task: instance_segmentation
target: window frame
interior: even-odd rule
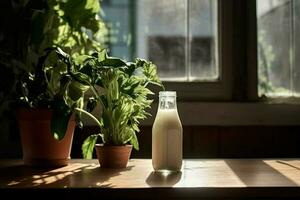
[[[233,0],[229,0],[225,2],[221,0],[218,0],[217,3],[218,35],[218,50],[219,78],[218,80],[206,81],[179,82],[171,81],[163,81],[164,86],[168,90],[173,90],[177,91],[178,99],[180,101],[228,101],[232,100],[232,65],[233,67],[232,58],[232,41],[231,37],[232,33],[232,18],[233,8],[232,4]],[[159,92],[156,88],[155,93]]]
[[[228,0],[226,1],[218,0],[218,48],[220,71],[220,79],[216,81],[177,82],[165,81],[164,84],[167,89],[178,91],[179,101],[185,102],[188,101],[196,101],[203,102],[207,101],[212,102],[249,102],[264,103],[287,104],[300,104],[300,97],[259,97],[258,92],[258,68],[257,45],[257,27],[256,4],[256,0],[243,1],[237,0]]]
[[[218,0],[218,22],[219,50],[220,80],[217,82],[163,82],[167,90],[176,90],[178,97],[178,105],[179,115],[183,125],[228,126],[247,126],[252,125],[281,126],[285,125],[296,126],[300,126],[300,98],[290,97],[292,98],[262,98],[258,96],[258,82],[257,35],[256,0],[240,1],[242,0]],[[151,126],[153,124],[157,109],[158,92],[160,88],[155,88],[155,101],[152,105],[150,112],[152,116],[142,122],[141,125]]]
[[[218,12],[218,49],[219,79],[216,81],[205,81],[179,82],[165,81],[163,82],[167,90],[175,90],[178,94],[178,100],[182,102],[194,102],[196,101],[203,102],[207,101],[212,102],[238,102],[259,101],[257,90],[257,62],[256,31],[256,4],[255,0],[246,1],[234,0],[226,0],[228,1],[217,0]]]
[[[211,86],[206,83],[182,83],[174,84],[174,86],[179,88],[179,92],[193,86],[196,92],[209,92],[208,96],[199,95],[189,96],[188,100],[184,100],[178,102],[178,108],[182,121],[183,125],[228,126],[282,126],[286,125],[291,126],[300,126],[300,98],[291,97],[289,98],[262,98],[258,96],[258,69],[257,46],[257,28],[256,5],[256,0],[243,1],[237,0],[231,0],[225,1],[219,0],[218,2],[220,19],[219,20],[220,60],[222,75],[222,79],[217,85]],[[153,124],[154,118],[153,116],[143,122],[144,126]],[[154,117],[157,104],[154,104],[150,112]],[[222,86],[224,91],[218,93]],[[167,86],[171,83],[166,83]]]

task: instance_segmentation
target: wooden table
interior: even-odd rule
[[[11,196],[18,195],[28,195],[37,194],[58,197],[57,195],[68,197],[94,197],[98,199],[116,199],[216,199],[271,199],[276,197],[278,199],[300,199],[300,160],[290,159],[263,160],[259,159],[237,159],[225,160],[211,159],[189,160],[184,161],[181,173],[153,173],[150,159],[132,159],[126,169],[106,169],[100,168],[97,160],[72,160],[68,166],[55,169],[32,168],[23,166],[22,160],[0,160],[0,194],[6,193]]]

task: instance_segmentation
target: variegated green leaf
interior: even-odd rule
[[[97,139],[99,135],[91,135],[86,139],[84,141],[82,147],[82,153],[84,158],[87,159],[91,159],[93,154],[93,152]]]

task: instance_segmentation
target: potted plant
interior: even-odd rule
[[[80,54],[87,53],[92,49],[101,50],[101,46],[98,39],[102,38],[105,27],[99,17],[100,5],[98,0],[90,0],[84,1],[78,0],[54,1],[43,0],[39,1],[4,1],[0,3],[1,17],[10,19],[1,24],[0,41],[0,75],[1,85],[9,84],[6,90],[0,92],[0,104],[17,99],[21,99],[22,105],[18,105],[17,117],[19,121],[24,160],[27,165],[66,165],[69,158],[73,131],[75,123],[74,108],[81,108],[83,104],[83,97],[89,86],[86,82],[90,79],[80,70]]]
[[[96,151],[101,167],[126,167],[131,151],[132,147],[137,150],[139,149],[137,134],[140,131],[138,126],[141,120],[145,119],[149,114],[146,109],[150,107],[152,101],[148,96],[153,94],[148,87],[151,83],[162,87],[162,84],[157,75],[156,66],[150,62],[142,59],[138,59],[134,62],[126,62],[118,58],[108,57],[104,51],[93,55],[85,60],[84,68],[88,69],[96,75],[94,80],[92,81],[94,96],[90,98],[87,105],[88,111],[92,111],[99,102],[101,109],[101,114],[97,119],[89,113],[84,112],[98,123],[100,130],[99,134],[89,136],[84,142],[82,146],[82,150],[84,158],[91,158],[94,147],[96,147]],[[102,144],[96,144],[98,138],[102,138]],[[101,87],[100,92],[96,91],[96,86]]]
[[[89,88],[89,77],[80,71],[80,65],[76,65],[75,61],[67,54],[57,47],[46,51],[44,56],[40,60],[39,66],[34,74],[29,74],[21,79],[22,93],[21,99],[22,105],[17,111],[17,117],[20,129],[21,139],[23,151],[24,164],[31,165],[62,166],[67,164],[70,156],[70,152],[75,124],[75,120],[80,121],[79,114],[74,113],[74,108],[83,108],[84,94]]]

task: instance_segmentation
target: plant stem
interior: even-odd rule
[[[85,114],[91,118],[92,118],[99,126],[101,130],[101,125],[98,119],[88,112],[84,110],[79,108],[75,108],[76,111],[80,112]]]

